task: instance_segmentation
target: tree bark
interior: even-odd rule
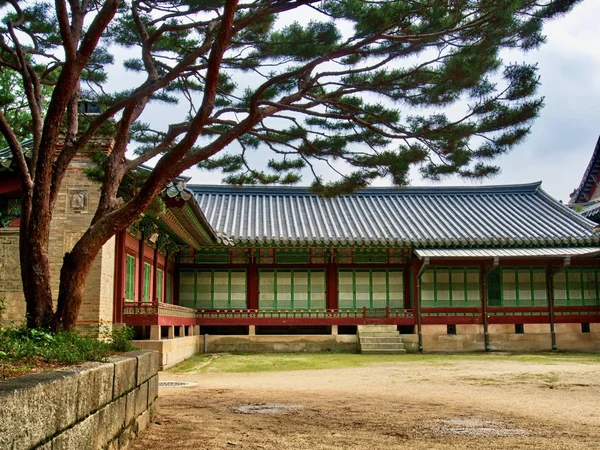
[[[22,209],[20,229],[19,250],[22,284],[26,303],[26,320],[28,328],[52,328],[53,311],[48,252],[47,251],[48,241],[49,219],[45,221],[45,215],[31,214],[32,197],[30,190],[25,189],[22,201]]]

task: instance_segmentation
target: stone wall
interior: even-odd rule
[[[353,335],[237,335],[231,336],[208,335],[208,353],[235,352],[260,353],[265,352],[311,352],[336,351],[357,353],[358,349],[357,336]],[[134,341],[133,345],[140,349],[151,350],[159,352],[159,370],[167,369],[204,350],[204,335],[198,335],[168,339],[144,340]]]
[[[546,351],[552,350],[552,338],[549,324],[523,324],[523,333],[516,333],[515,324],[490,324],[488,328],[489,342],[489,350],[494,351],[525,352]],[[428,352],[444,352],[485,351],[485,341],[482,325],[456,325],[456,335],[447,334],[447,325],[422,325],[423,351]],[[600,351],[600,323],[589,323],[590,333],[583,333],[581,323],[556,323],[555,328],[557,350],[573,351]],[[403,334],[403,339],[408,352],[418,352],[418,334]]]
[[[0,383],[0,449],[13,450],[87,450],[124,448],[129,441],[148,426],[156,410],[156,400],[158,396],[158,354],[154,352],[139,351],[112,358],[106,363],[89,363],[52,372],[44,372]]]

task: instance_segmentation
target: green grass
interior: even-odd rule
[[[266,354],[224,354],[212,355],[198,354],[169,370],[173,373],[241,373],[333,369],[353,367],[362,367],[375,364],[422,362],[437,366],[451,366],[460,361],[500,361],[505,360],[543,364],[555,364],[569,362],[584,364],[600,365],[600,354],[574,353],[548,353],[534,354],[516,354],[512,355],[475,353],[469,354],[415,354],[393,355],[366,355],[342,353],[288,353]]]

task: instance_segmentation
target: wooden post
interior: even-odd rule
[[[484,345],[485,351],[490,351],[489,336],[488,328],[487,305],[487,287],[486,285],[488,272],[485,263],[481,263],[480,266],[480,292],[483,330],[484,332]]]
[[[255,310],[259,310],[259,291],[258,268],[254,259],[254,255],[252,253],[249,266],[248,264],[247,275],[247,309]]]
[[[126,256],[125,249],[125,231],[122,231],[116,234],[115,251],[114,296],[113,301],[113,323],[122,323],[123,306],[124,302],[125,288],[125,260]]]
[[[557,350],[556,336],[555,329],[554,305],[553,280],[554,272],[550,263],[546,264],[546,281],[548,304],[548,308],[550,324],[551,341],[552,351]]]
[[[153,254],[153,266],[152,264],[153,270],[151,276],[151,294],[150,301],[160,302],[162,300],[157,298],[157,279],[158,257],[158,249],[156,245]]]
[[[143,300],[143,287],[144,277],[143,273],[144,267],[144,239],[142,234],[142,238],[139,242],[138,247],[138,290],[137,301],[141,303]]]
[[[338,293],[338,274],[336,265],[330,263],[327,267],[326,272],[326,309],[331,310],[339,310]]]

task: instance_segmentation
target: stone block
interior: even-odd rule
[[[96,450],[102,447],[102,443],[99,439],[99,435],[97,431],[100,425],[99,420],[99,414],[93,414],[75,426],[62,433],[52,440],[52,450]]]
[[[126,397],[121,397],[108,405],[102,409],[97,413],[98,417],[98,421],[97,438],[99,442],[104,443],[111,442],[122,431],[125,426],[126,408]]]
[[[90,362],[80,366],[77,377],[78,381],[77,396],[77,421],[81,420],[93,412],[98,410],[112,401],[113,382],[114,374],[114,365],[110,364],[94,362]]]
[[[560,333],[577,333],[577,334],[581,333],[581,324],[579,323],[556,323],[555,326],[555,331],[557,334]]]
[[[147,409],[148,405],[148,382],[145,382],[140,386],[136,389],[136,393],[134,413],[136,417],[140,415],[143,411]]]
[[[423,325],[422,328],[422,335],[438,335],[447,334],[447,326],[445,325]]]
[[[488,330],[489,334],[509,334],[514,333],[515,328],[513,324],[489,324],[488,326]]]
[[[130,356],[129,357],[123,356],[109,358],[109,362],[114,363],[114,381],[113,398],[117,398],[132,390],[136,387],[137,375],[137,358]]]
[[[147,351],[137,351],[135,352],[130,352],[125,355],[130,356],[135,356],[137,359],[137,378],[136,385],[138,386],[145,382],[150,378],[155,375],[158,371],[159,361],[159,355],[157,352]]]
[[[148,382],[148,405],[152,405],[158,397],[158,392],[159,380],[158,375],[153,376]]]
[[[132,424],[135,417],[136,401],[137,389],[135,389],[126,394],[125,398],[126,400],[126,409],[125,424]]]
[[[71,371],[40,373],[1,383],[0,390],[0,448],[33,448],[62,430],[67,428],[75,421],[77,406],[77,392],[78,380]]]
[[[147,409],[143,413],[136,418],[137,430],[138,435],[142,432],[147,429],[149,424],[150,424],[150,413]]]
[[[478,324],[457,324],[456,326],[457,334],[460,335],[473,335],[478,334],[483,332],[483,326]]]

